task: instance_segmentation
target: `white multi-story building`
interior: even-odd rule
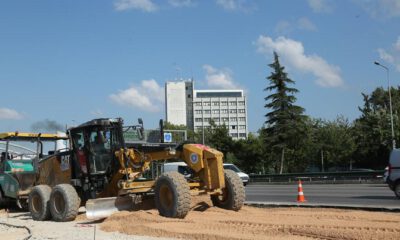
[[[165,87],[165,103],[166,121],[173,124],[178,125],[183,125],[188,126],[191,130],[193,127],[193,116],[192,107],[193,85],[193,81],[179,81],[177,82],[166,82]]]
[[[211,120],[218,125],[222,125],[225,124],[229,130],[230,136],[234,139],[243,139],[247,138],[248,131],[247,128],[247,107],[246,98],[243,93],[243,90],[194,90],[193,106],[194,130],[202,129],[204,127],[209,127]]]
[[[171,123],[180,125],[182,124],[195,131],[210,127],[211,120],[217,125],[221,125],[225,124],[229,131],[230,136],[234,139],[246,139],[248,134],[247,119],[247,101],[242,90],[194,90],[194,86],[193,81],[182,81],[180,82],[167,82],[165,87],[166,91],[166,120]]]

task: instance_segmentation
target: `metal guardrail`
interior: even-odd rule
[[[291,182],[300,180],[305,181],[313,182],[314,181],[318,182],[323,181],[329,182],[344,181],[350,180],[351,181],[360,181],[382,179],[384,174],[383,170],[378,171],[357,171],[335,172],[329,172],[297,173],[275,174],[263,174],[259,175],[253,174],[250,175],[250,182],[267,182],[265,183],[274,182]]]

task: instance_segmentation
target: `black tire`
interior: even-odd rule
[[[50,198],[50,210],[53,220],[58,222],[62,222],[71,221],[75,219],[78,214],[78,210],[80,205],[80,199],[75,189],[72,185],[68,184],[59,184],[53,188]]]
[[[38,221],[42,221],[49,220],[51,216],[49,206],[49,201],[51,192],[51,188],[47,185],[39,185],[34,187],[33,187],[29,195],[29,199],[28,206],[33,220]]]
[[[222,189],[223,194],[219,195],[211,195],[211,198],[213,205],[222,208],[236,211],[240,210],[244,203],[245,199],[245,192],[243,183],[239,176],[234,171],[230,170],[225,170],[225,187],[226,188]]]
[[[397,198],[400,199],[400,182],[397,182],[396,185],[395,185],[393,190]]]
[[[175,172],[169,172],[163,174],[158,178],[156,182],[155,193],[155,205],[158,210],[160,215],[167,217],[174,218],[184,218],[190,210],[191,197],[189,184],[182,174]]]
[[[5,210],[8,206],[8,199],[6,199],[3,193],[1,187],[0,190],[0,209],[4,208]]]

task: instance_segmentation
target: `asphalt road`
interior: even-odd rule
[[[390,208],[391,207],[400,207],[400,200],[395,197],[394,193],[390,190],[386,184],[307,184],[306,181],[303,185],[303,191],[308,204],[351,205],[370,206]],[[296,203],[298,186],[295,184],[258,185],[253,184],[246,186],[246,201],[273,203]]]

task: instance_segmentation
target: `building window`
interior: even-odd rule
[[[191,96],[192,95],[188,94],[188,98],[191,98]]]
[[[237,117],[232,117],[231,116],[230,121],[236,122],[237,121]]]
[[[237,110],[235,109],[231,109],[230,108],[229,113],[237,113]]]
[[[236,133],[231,133],[231,135],[230,133],[231,137],[237,138],[238,136],[238,134]]]
[[[245,104],[245,102],[243,101],[239,101],[238,104],[240,106],[244,106]]]
[[[195,113],[198,114],[202,114],[202,110],[195,110]]]
[[[228,104],[231,106],[236,106],[237,105],[236,101],[232,101]]]
[[[212,110],[212,113],[215,114],[219,114],[221,112],[218,110]]]
[[[213,120],[215,122],[220,122],[220,119],[218,117],[214,117]]]
[[[246,137],[246,133],[239,133],[239,137]]]
[[[210,122],[210,118],[204,118],[204,122],[208,122],[206,123]]]
[[[204,110],[204,114],[211,114],[211,110]]]
[[[239,121],[241,122],[245,122],[245,117],[239,117]]]
[[[195,122],[202,122],[202,118],[195,118]]]
[[[213,106],[219,106],[220,105],[219,102],[213,102]]]
[[[236,129],[236,125],[232,125],[231,128],[232,129],[234,129],[232,130]]]
[[[200,102],[195,102],[195,104],[194,102],[195,106],[201,106],[203,104]]]
[[[245,109],[239,109],[239,111],[238,109],[239,113],[245,113]]]
[[[223,101],[222,103],[221,101],[221,106],[227,106],[228,104],[228,102],[227,101]]]
[[[203,102],[203,106],[211,106],[210,102]]]
[[[224,122],[228,122],[229,120],[229,118],[225,117],[223,117],[222,120]]]
[[[238,129],[246,129],[246,126],[244,125],[240,125],[239,124]]]
[[[221,109],[221,113],[224,114],[228,113],[228,110],[226,109]]]

